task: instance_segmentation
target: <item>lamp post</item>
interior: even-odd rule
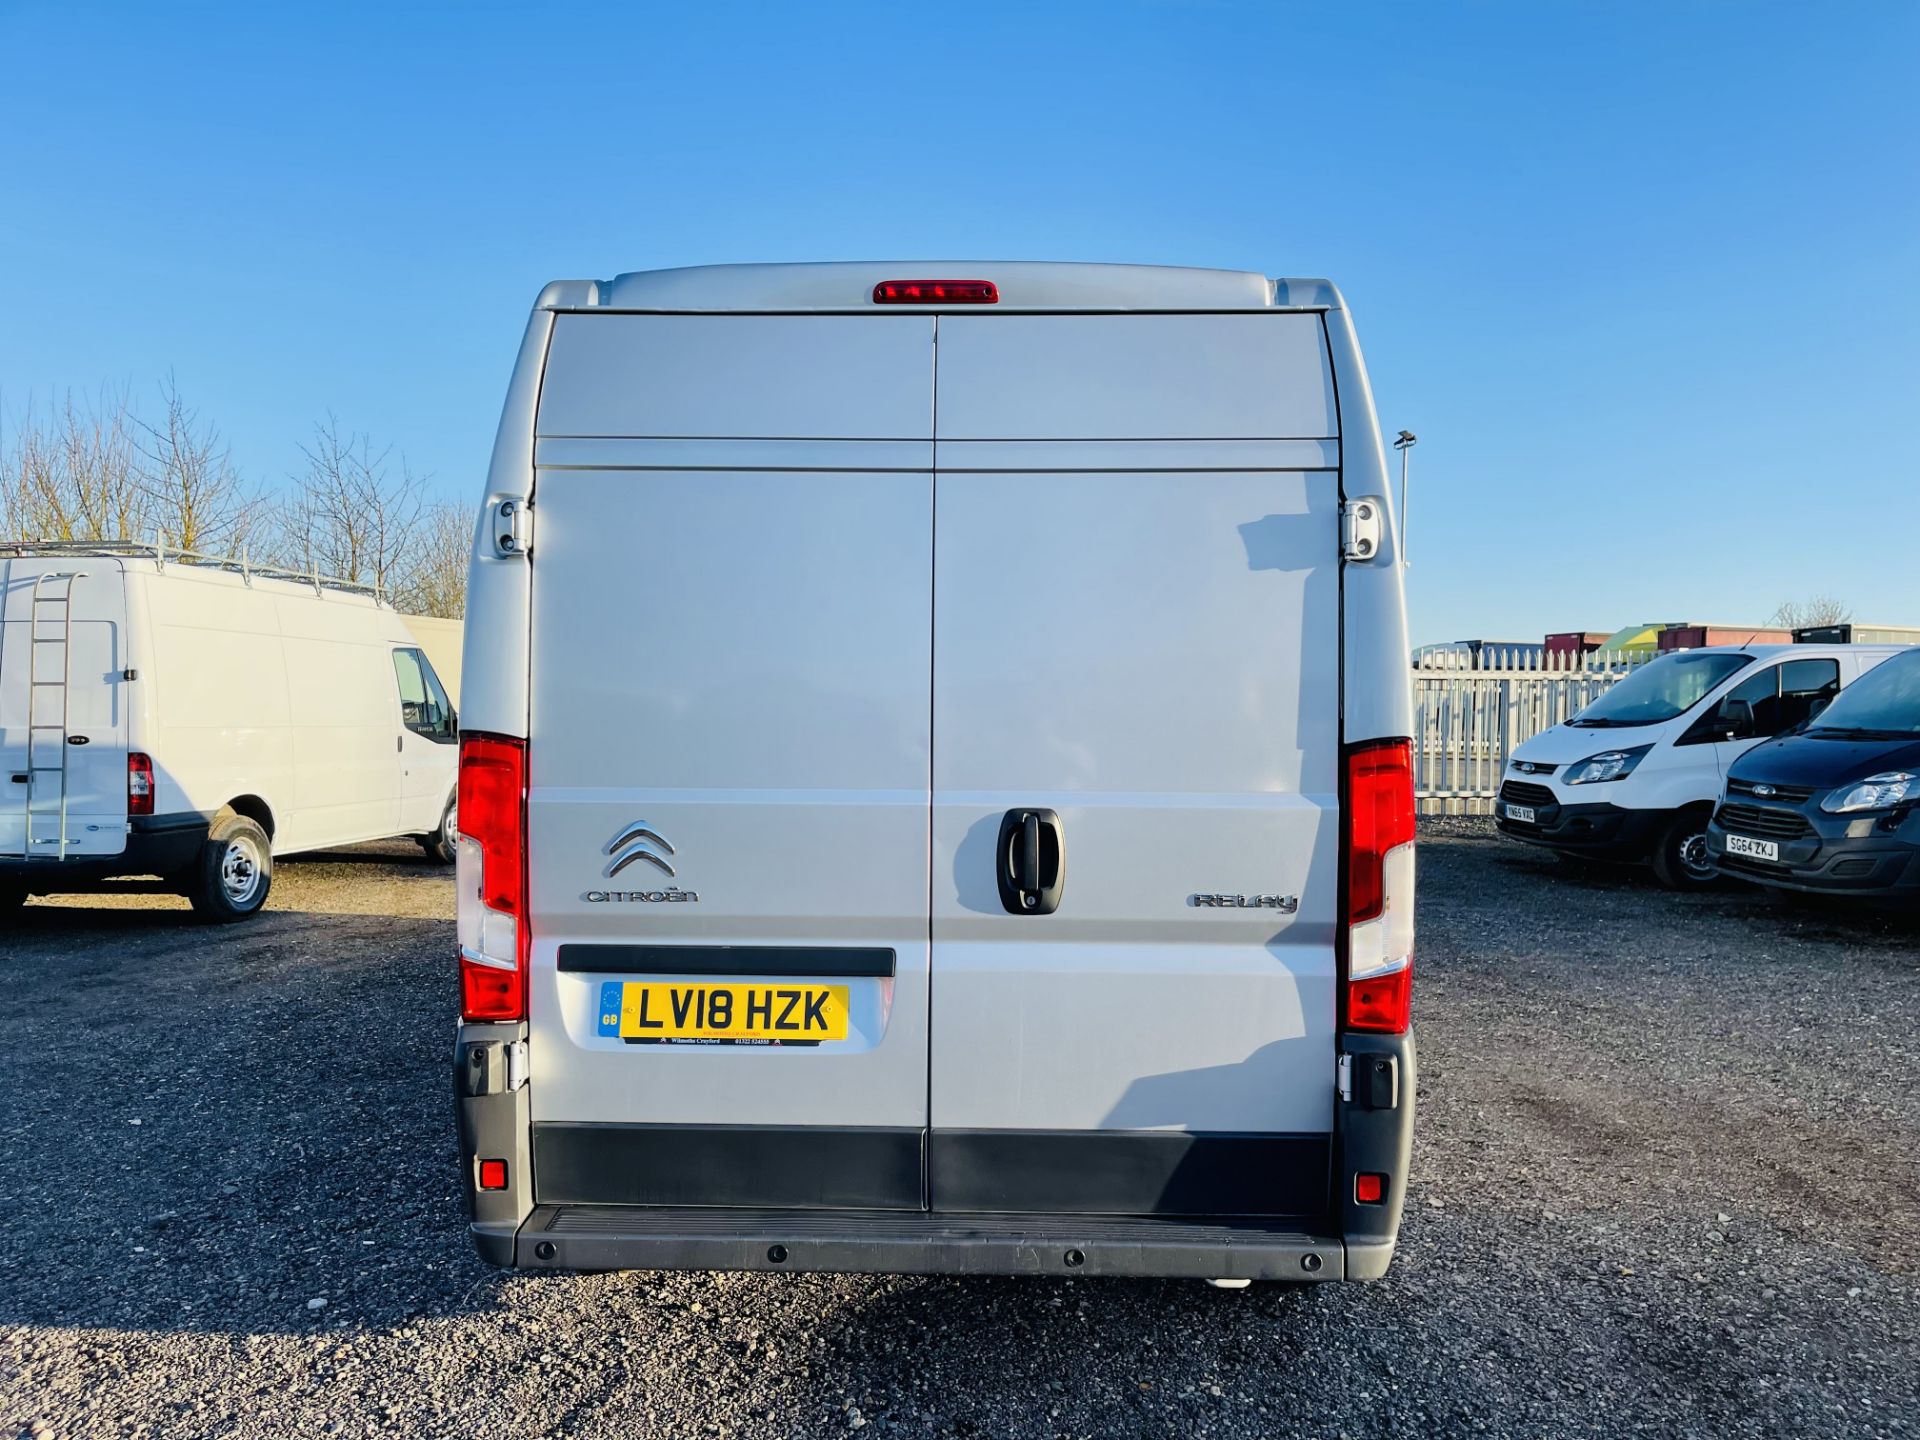
[[[1392,445],[1400,453],[1401,465],[1401,492],[1399,514],[1399,535],[1401,562],[1403,566],[1409,565],[1407,539],[1409,451],[1418,441],[1415,433],[1402,429]]]

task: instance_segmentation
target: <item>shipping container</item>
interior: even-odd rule
[[[1585,654],[1598,650],[1605,644],[1611,632],[1557,632],[1547,634],[1544,639],[1544,649],[1547,654]]]
[[[1867,643],[1920,644],[1920,626],[1872,626],[1848,622],[1835,625],[1804,627],[1793,631],[1793,639],[1799,643]]]
[[[1662,652],[1718,646],[1742,646],[1752,644],[1787,644],[1799,637],[1785,629],[1760,626],[1740,626],[1697,624],[1677,624],[1663,628],[1657,638],[1657,648]]]
[[[1605,638],[1599,650],[1610,655],[1649,657],[1658,651],[1657,636],[1665,627],[1656,623],[1628,625]]]

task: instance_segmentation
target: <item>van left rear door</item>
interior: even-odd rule
[[[0,856],[30,853],[35,859],[117,855],[125,849],[128,727],[124,579],[117,559],[78,555],[69,559],[26,558],[0,561],[0,777]]]
[[[930,714],[932,320],[915,316],[587,315],[557,317],[542,393],[535,463],[529,762],[530,1048],[535,1200],[541,1204],[921,1208],[926,1115]]]

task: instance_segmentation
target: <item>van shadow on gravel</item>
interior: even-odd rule
[[[0,936],[12,998],[8,1045],[0,1053],[0,1084],[9,1100],[0,1117],[0,1209],[8,1218],[0,1248],[0,1323],[239,1333],[301,1332],[346,1319],[375,1325],[489,1304],[498,1276],[471,1254],[460,1213],[448,1073],[452,927],[442,920],[270,913],[239,927],[207,928],[182,912],[31,907]]]

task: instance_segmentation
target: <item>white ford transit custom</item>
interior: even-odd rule
[[[1409,681],[1398,541],[1368,382],[1343,300],[1327,282],[1172,267],[970,262],[716,266],[552,284],[538,298],[511,383],[475,541],[464,660],[458,866],[462,1007],[454,1067],[472,1235],[488,1259],[515,1266],[1182,1275],[1226,1280],[1376,1278],[1389,1264],[1408,1175],[1415,1074],[1409,1022],[1414,884]]]
[[[1647,662],[1567,721],[1525,740],[1509,755],[1496,806],[1496,827],[1511,838],[1577,858],[1649,863],[1661,884],[1680,890],[1705,888],[1719,877],[1708,847],[1708,825],[1732,762],[1747,751],[1806,722],[1854,680],[1901,649],[1891,645],[1757,645],[1679,650]]]

